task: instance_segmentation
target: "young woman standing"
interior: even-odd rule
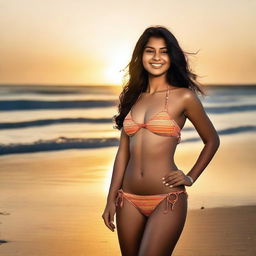
[[[114,164],[112,178],[105,209],[102,216],[107,227],[113,231],[115,227],[113,223],[115,213],[120,248],[123,256],[170,256],[174,249],[183,229],[187,213],[187,201],[188,195],[184,186],[191,186],[197,179],[209,163],[218,149],[220,142],[219,137],[213,125],[205,112],[196,92],[204,93],[196,81],[196,75],[190,71],[185,55],[173,34],[163,26],[148,27],[137,41],[129,66],[129,73],[130,77],[120,96],[119,115],[115,116],[116,127],[121,130],[120,142]],[[175,148],[181,140],[181,131],[188,117],[203,141],[204,146],[196,162],[187,174],[178,168],[174,161]]]

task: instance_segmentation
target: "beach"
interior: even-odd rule
[[[101,216],[105,207],[114,158],[118,147],[108,147],[93,149],[71,149],[67,150],[24,154],[13,154],[1,156],[0,177],[1,194],[0,199],[0,239],[2,243],[0,247],[0,255],[9,256],[23,255],[30,256],[66,256],[103,255],[116,256],[121,255],[117,237],[117,231],[112,232],[105,226]],[[189,196],[187,218],[183,232],[172,255],[176,256],[251,256],[256,255],[256,237],[255,218],[256,214],[254,158],[255,138],[249,132],[243,135],[224,136],[221,140],[221,147],[210,164],[201,175],[193,186],[187,188]],[[198,142],[190,145],[185,143],[177,148],[176,163],[183,171],[187,170],[195,160],[204,144]]]
[[[121,254],[118,235],[128,251],[132,245],[129,240],[141,235],[140,227],[133,227],[138,224],[136,202],[146,210],[159,210],[163,205],[170,212],[158,211],[142,226],[153,239],[144,238],[148,243],[139,249],[141,256],[164,256],[160,247],[172,245],[177,231],[180,235],[171,256],[256,256],[256,109],[255,34],[251,33],[256,20],[255,10],[256,1],[69,1],[29,1],[1,1],[0,94],[0,256],[139,256]],[[125,226],[125,230],[117,230],[116,213],[114,217],[114,232],[107,227],[103,218],[112,179],[115,189],[128,193],[150,195],[149,200],[140,201],[135,195],[128,205],[124,200],[122,216],[118,225]],[[177,183],[181,176],[174,177],[176,168],[194,180],[191,186],[184,186],[186,194],[181,194],[186,202],[180,202],[178,193],[168,183]],[[150,209],[160,196],[165,193],[163,204]],[[187,206],[187,217],[179,207],[179,203]],[[220,140],[220,145],[214,154],[217,136]],[[162,178],[170,176],[167,184]],[[117,152],[128,154],[116,157]],[[119,204],[111,204],[111,211]],[[181,231],[179,220],[185,225]],[[158,247],[157,255],[152,250]]]
[[[1,86],[0,87],[0,250],[0,256],[81,256],[94,255],[121,256],[116,229],[113,233],[106,227],[101,216],[105,208],[120,131],[113,129],[112,116],[117,113],[117,101],[120,88],[109,86]],[[212,86],[207,88],[209,95],[201,100],[210,119],[213,123],[220,137],[221,144],[215,156],[193,185],[185,188],[189,194],[187,219],[182,233],[173,253],[174,256],[255,256],[256,232],[255,223],[256,209],[255,134],[256,128],[255,115],[256,86]],[[174,159],[177,167],[187,174],[196,161],[204,145],[192,123],[187,119],[181,133],[181,143],[177,146]]]

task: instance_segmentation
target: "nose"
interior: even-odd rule
[[[155,53],[153,57],[154,60],[159,60],[160,58],[158,53]]]

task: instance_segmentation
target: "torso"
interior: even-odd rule
[[[176,137],[166,136],[161,136],[145,128],[140,128],[135,134],[129,137],[130,158],[126,168],[123,180],[122,189],[127,192],[144,195],[149,194],[159,194],[184,189],[184,185],[177,186],[172,188],[168,187],[162,183],[162,177],[166,175],[169,172],[173,172],[179,169],[174,162],[174,156],[178,141]],[[142,94],[135,104],[133,106],[131,112],[131,116],[136,123],[141,123],[148,122],[148,120],[158,112],[164,109],[165,103],[165,93],[161,92],[152,95]],[[180,88],[175,90],[170,89],[168,99],[167,110],[172,119],[176,122],[180,129],[184,126],[186,118],[183,114],[182,103],[177,99]]]

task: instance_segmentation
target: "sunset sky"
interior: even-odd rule
[[[120,84],[123,73],[118,71],[125,67],[128,63],[135,45],[139,37],[148,26],[157,25],[163,25],[173,32],[184,51],[195,52],[199,50],[198,54],[190,57],[192,69],[201,77],[199,81],[208,84],[249,84],[256,83],[256,35],[255,31],[256,17],[256,0],[235,0],[209,1],[198,0],[190,1],[186,0],[176,1],[167,0],[153,1],[145,1],[131,0],[127,1],[113,0],[108,1],[62,0],[18,0],[0,1],[0,17],[1,39],[0,54],[1,58],[0,71],[0,84],[83,84],[87,85],[108,84]]]

